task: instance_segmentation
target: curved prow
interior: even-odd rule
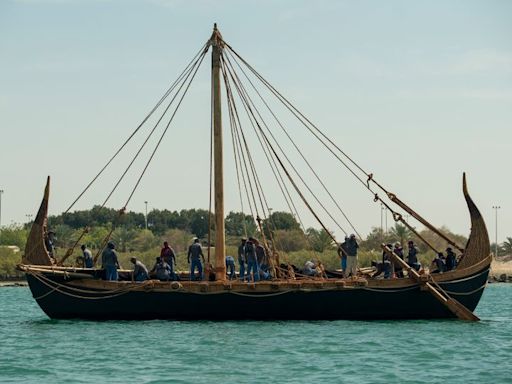
[[[22,261],[23,264],[40,265],[52,265],[52,262],[45,245],[45,234],[47,222],[48,203],[49,199],[50,181],[50,177],[48,176],[43,198],[39,209],[30,231],[25,248],[25,252]]]
[[[476,264],[488,258],[490,254],[490,246],[488,232],[485,223],[481,214],[468,192],[465,172],[463,175],[463,191],[469,211],[471,220],[471,231],[466,246],[465,251],[459,263],[458,268],[465,268]]]

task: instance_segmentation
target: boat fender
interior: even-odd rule
[[[180,282],[174,281],[173,281],[170,286],[171,286],[171,289],[176,290],[180,289],[182,288],[182,284]]]

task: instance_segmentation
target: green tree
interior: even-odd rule
[[[501,254],[504,255],[512,255],[512,237],[506,237],[507,240],[502,243],[501,248]]]
[[[263,231],[264,229],[266,237],[270,236],[270,232],[273,232],[279,230],[294,231],[298,231],[302,232],[300,225],[293,215],[287,212],[276,211],[271,214],[268,218],[262,221]]]
[[[156,238],[150,230],[143,229],[137,232],[134,238],[128,242],[127,247],[130,249],[141,252],[146,251],[158,245],[158,238]]]
[[[257,227],[253,217],[249,215],[245,215],[241,212],[235,212],[231,211],[226,217],[225,221],[225,225],[226,235],[239,237],[242,236],[254,236],[257,231]]]
[[[399,241],[402,246],[405,246],[406,242],[410,239],[412,238],[413,232],[408,228],[406,226],[399,223],[395,223],[395,226],[390,229],[390,234],[393,238],[394,241]]]
[[[11,225],[7,227],[2,227],[0,230],[0,245],[17,245],[20,249],[24,249],[25,245],[28,235],[29,231],[21,226],[17,225]]]
[[[327,249],[332,248],[334,244],[331,235],[333,235],[328,233],[323,229],[317,230],[313,228],[309,228],[306,232],[309,242],[312,248],[316,251],[322,253]]]
[[[273,237],[275,242],[275,246],[278,251],[291,252],[297,251],[308,248],[308,243],[306,238],[304,234],[301,230],[276,230]]]

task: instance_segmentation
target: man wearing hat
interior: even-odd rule
[[[347,277],[351,276],[354,278],[357,272],[357,251],[359,247],[356,239],[355,234],[351,234],[347,242],[346,248],[347,250],[347,267],[345,276]]]
[[[105,271],[105,279],[109,281],[118,281],[118,273],[117,269],[120,267],[117,254],[115,250],[115,245],[113,242],[109,241],[105,249],[102,254],[102,267]]]

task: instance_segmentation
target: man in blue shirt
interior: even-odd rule
[[[111,281],[118,281],[118,273],[117,269],[120,267],[117,254],[115,250],[115,246],[113,242],[108,242],[107,247],[102,254],[102,267],[105,271],[105,279]]]
[[[190,245],[188,251],[187,260],[190,265],[190,280],[195,280],[195,269],[198,269],[199,276],[199,280],[203,280],[203,270],[200,258],[201,257],[204,264],[205,261],[201,245],[198,238],[194,238],[194,243]]]
[[[255,238],[250,237],[245,245],[245,254],[247,262],[247,270],[248,280],[250,280],[251,270],[253,274],[253,282],[259,281],[259,269],[256,251]]]

